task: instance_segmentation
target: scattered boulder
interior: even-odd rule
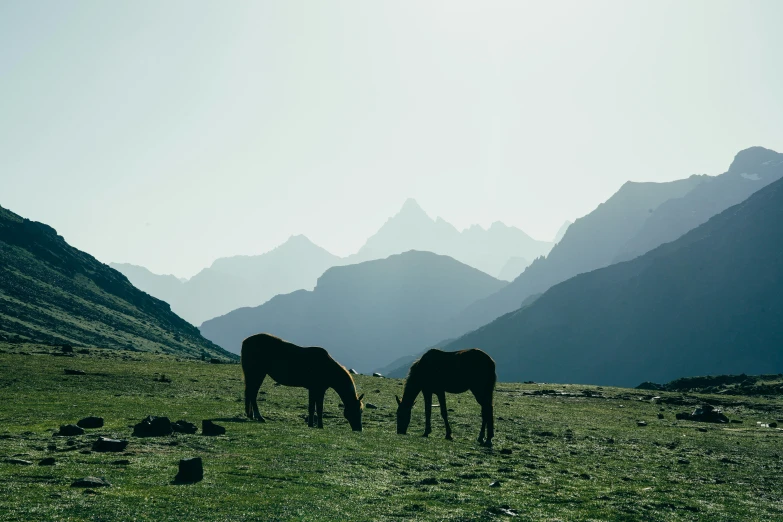
[[[706,433],[708,431],[707,428],[702,427],[698,427],[700,428],[697,428],[697,431]]]
[[[171,426],[174,432],[180,433],[191,434],[196,434],[198,427],[193,423],[188,422],[184,420],[179,420],[174,423]]]
[[[89,476],[77,480],[72,483],[71,487],[89,488],[104,487],[110,487],[111,485],[105,478],[101,477],[93,477]]]
[[[82,370],[76,369],[65,369],[64,372],[67,375],[86,375],[86,372]]]
[[[658,419],[664,419],[664,415],[662,413],[658,413],[657,416]]]
[[[83,428],[74,424],[69,424],[65,425],[61,425],[58,432],[54,435],[59,436],[76,436],[81,435],[85,432]]]
[[[224,362],[217,358],[211,358],[209,362],[211,364],[221,364]]]
[[[680,458],[679,460],[678,458],[678,464],[685,465],[691,464],[689,460],[684,458]]]
[[[209,436],[216,436],[225,434],[226,430],[225,427],[219,425],[214,423],[210,420],[202,420],[202,435]]]
[[[56,460],[52,457],[41,459],[38,463],[39,466],[52,466],[56,464]]]
[[[636,387],[636,389],[645,390],[652,390],[656,391],[665,390],[664,386],[661,385],[653,382],[645,381]]]
[[[500,480],[496,480],[489,484],[489,487],[494,488],[502,487],[501,486],[501,482]]]
[[[729,419],[724,415],[720,409],[717,409],[711,405],[707,404],[702,404],[696,408],[692,413],[677,413],[675,417],[679,420],[687,420],[699,422],[722,423],[728,423]]]
[[[134,426],[133,436],[140,437],[149,437],[170,435],[173,431],[170,420],[166,417],[147,416],[144,420]]]
[[[371,375],[374,377],[378,377],[382,378],[384,377],[381,373],[377,372],[375,372]]]
[[[429,477],[431,478],[426,478],[420,481],[419,484],[422,485],[436,485],[439,483],[437,478],[433,477]]]
[[[104,419],[101,417],[90,416],[79,420],[77,423],[77,426],[87,429],[91,429],[100,428],[104,426]]]
[[[34,464],[30,461],[16,458],[10,458],[5,460],[5,462],[9,464],[21,465],[28,466]]]
[[[647,423],[644,421],[638,421],[636,426],[643,427],[647,426]]]
[[[354,369],[352,368],[348,370],[350,374],[357,375],[358,375],[358,372]]]
[[[513,450],[509,448],[502,448],[499,453],[505,455],[509,455],[513,453]]]
[[[778,427],[778,423],[773,421],[774,422],[771,422],[767,425],[771,428],[776,428]]]
[[[110,462],[113,465],[128,465],[130,464],[130,460],[126,459],[121,459]]]
[[[104,437],[100,437],[93,443],[92,450],[98,452],[121,452],[125,450],[130,441],[114,439]]]
[[[174,483],[194,483],[203,480],[203,465],[201,457],[193,457],[195,458],[181,459],[179,462],[179,470],[174,479]]]
[[[66,345],[61,345],[60,349],[62,353],[66,354],[70,354],[74,352],[74,350],[72,346],[70,345],[64,344]]]
[[[371,403],[366,403],[365,406],[365,408],[370,409],[378,409],[378,406]]]

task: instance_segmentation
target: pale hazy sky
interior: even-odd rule
[[[783,1],[480,1],[206,2],[169,0],[110,2],[6,0],[0,3],[0,204],[24,216],[51,224],[72,244],[104,261],[133,262],[158,272],[189,276],[223,255],[262,253],[300,232],[339,256],[351,253],[411,196],[432,216],[440,216],[460,227],[502,220],[540,239],[551,239],[564,220],[584,216],[628,180],[668,181],[695,173],[721,174],[737,151],[756,144],[783,151]]]

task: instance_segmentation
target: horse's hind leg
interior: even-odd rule
[[[423,393],[425,409],[425,431],[422,437],[427,437],[432,432],[431,425],[432,394],[432,392],[426,391]]]
[[[316,401],[315,401],[317,416],[317,427],[323,430],[323,407],[325,395],[325,390],[316,393]]]
[[[247,418],[254,419],[264,422],[265,420],[260,413],[258,408],[257,399],[258,393],[265,377],[263,373],[260,378],[250,380],[246,379],[245,386],[245,407]]]
[[[316,393],[313,389],[309,389],[308,398],[308,427],[314,427],[315,423],[315,419],[314,418],[315,414],[316,402]]]
[[[445,392],[438,392],[437,395],[440,405],[441,415],[444,421],[446,432],[445,438],[448,440],[453,440],[452,432],[449,423],[446,403]]]

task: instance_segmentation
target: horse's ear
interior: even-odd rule
[[[364,395],[364,393],[360,395],[357,400],[360,401],[363,399]]]
[[[401,400],[396,394],[395,397],[396,401],[399,407],[400,404],[401,406]]]

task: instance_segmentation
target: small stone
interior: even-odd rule
[[[350,374],[357,375],[358,375],[358,372],[354,369],[352,368],[348,370]]]
[[[198,429],[196,425],[193,423],[188,422],[184,420],[179,420],[174,423],[171,426],[174,432],[190,434],[196,433]]]
[[[128,465],[130,464],[130,460],[126,459],[121,459],[110,462],[113,465]]]
[[[209,364],[222,364],[223,362],[223,361],[217,358],[211,358],[209,362],[211,363]]]
[[[214,423],[210,420],[202,420],[202,435],[209,436],[216,436],[225,434],[226,430],[225,427],[218,425]]]
[[[100,428],[104,426],[104,419],[101,417],[90,416],[79,420],[77,423],[77,426],[87,429],[91,429]]]
[[[97,487],[110,487],[111,485],[105,478],[99,477],[93,477],[89,476],[77,480],[72,483],[70,487],[94,488]]]
[[[92,449],[97,452],[123,452],[130,442],[127,440],[120,440],[103,437],[99,437],[93,444]]]
[[[772,421],[774,422],[771,422],[767,425],[771,428],[777,428],[778,424],[779,423]]]
[[[378,409],[378,406],[375,405],[371,403],[367,403],[366,405],[365,403],[365,408],[370,409]]]
[[[371,375],[374,377],[378,377],[383,378],[383,376],[382,374],[378,372],[375,372]]]
[[[424,485],[437,485],[438,483],[438,479],[434,477],[429,477],[431,478],[426,478],[420,481],[419,484]]]
[[[11,464],[28,466],[34,464],[30,461],[16,458],[11,458],[6,460],[6,463]]]
[[[664,415],[662,413],[658,413],[657,416],[658,419],[664,419]]]
[[[579,475],[579,477],[585,480],[590,480],[592,479],[591,475],[587,474],[588,473],[583,473]]]
[[[647,426],[647,423],[644,421],[638,421],[637,424],[637,426],[642,427]]]
[[[133,436],[140,437],[149,437],[170,435],[173,431],[170,420],[166,417],[147,416],[146,418],[134,426]]]
[[[77,369],[65,369],[64,372],[67,375],[85,375],[86,373],[85,371]]]
[[[500,450],[499,453],[505,455],[511,455],[513,452],[513,450],[509,448],[504,448]]]
[[[52,466],[56,464],[56,460],[52,457],[41,459],[38,463],[39,466]]]
[[[179,462],[179,470],[174,479],[175,483],[194,483],[203,480],[203,465],[201,457],[193,457],[195,458],[181,459]]]
[[[689,463],[691,462],[687,459],[682,458],[678,459],[678,464],[685,465],[691,464]]]
[[[489,484],[489,487],[493,488],[497,488],[501,487],[501,482],[500,480],[496,480]]]
[[[84,429],[74,424],[68,424],[66,425],[61,425],[57,434],[55,435],[62,436],[75,436],[84,434]]]
[[[700,428],[697,428],[697,431],[706,433],[708,431],[707,428],[702,427],[698,427]]]

